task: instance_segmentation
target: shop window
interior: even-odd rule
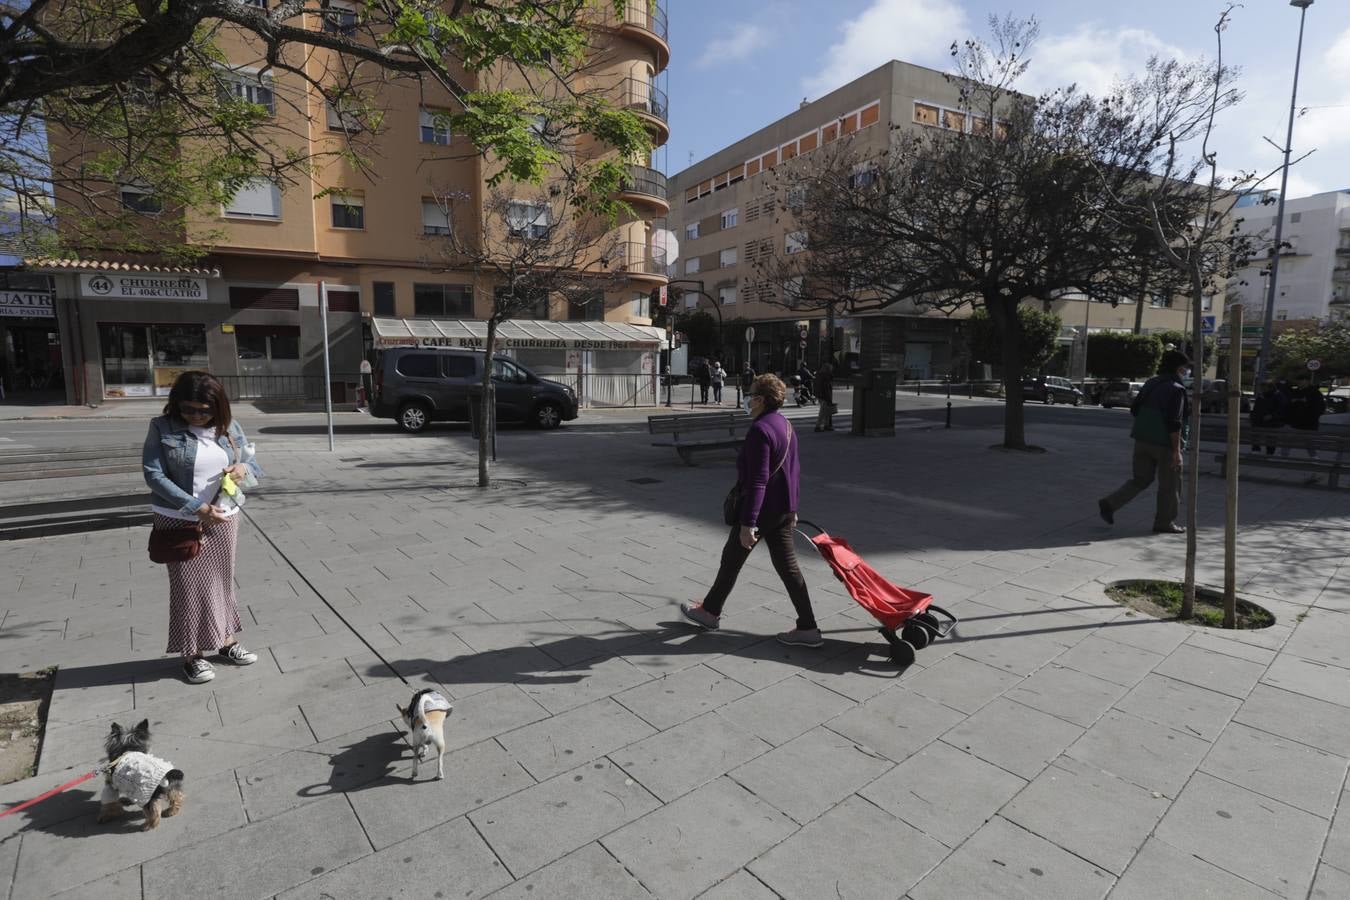
[[[235,335],[239,374],[257,376],[300,375],[300,327],[279,325],[265,326],[235,324]]]
[[[184,370],[209,368],[204,325],[103,324],[98,325],[106,397],[122,397],[167,395],[173,383]]]
[[[461,318],[473,318],[473,298],[471,286],[456,284],[414,284],[414,315],[420,317]]]
[[[396,314],[395,289],[394,283],[386,282],[374,282],[372,286],[373,308],[373,315],[393,318]]]
[[[448,119],[444,112],[429,110],[424,108],[419,110],[419,142],[438,145],[448,145],[450,141],[450,133]]]
[[[737,207],[722,211],[720,219],[722,229],[728,229],[737,226],[739,218],[739,211]]]
[[[144,214],[158,214],[163,210],[162,202],[148,188],[133,184],[123,184],[119,186],[120,203],[125,209]]]
[[[352,229],[364,229],[364,200],[362,196],[349,194],[335,194],[330,196],[332,223],[333,228]]]
[[[433,200],[423,200],[421,205],[422,213],[422,227],[424,235],[449,235],[451,230],[448,210],[439,203]]]
[[[279,187],[272,181],[265,179],[257,179],[246,183],[237,190],[234,196],[225,206],[224,212],[225,216],[278,220],[281,215],[281,195]]]
[[[323,31],[330,33],[349,35],[355,31],[357,23],[357,14],[354,6],[344,0],[324,0],[323,7]]]
[[[547,204],[514,200],[509,203],[506,215],[509,235],[518,238],[540,239],[546,237],[551,225],[551,211]]]
[[[736,247],[730,247],[719,252],[719,267],[724,268],[735,266],[738,260],[738,251]]]
[[[292,288],[229,287],[230,306],[235,309],[299,310],[299,290]]]

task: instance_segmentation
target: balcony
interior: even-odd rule
[[[659,132],[657,144],[661,144],[669,137],[668,114],[668,101],[665,93],[647,80],[631,77],[627,77],[620,80],[613,90],[611,96],[620,108],[631,110],[652,120]]]
[[[631,276],[660,281],[667,281],[667,258],[664,250],[637,242],[625,242],[618,245],[617,257],[612,266],[615,271],[624,272]]]
[[[655,54],[656,71],[661,72],[669,64],[670,52],[668,33],[668,18],[664,3],[647,0],[627,0],[622,11],[616,13],[611,2],[605,4],[605,24],[630,37],[650,45]]]
[[[636,199],[657,207],[664,213],[669,211],[667,180],[665,175],[648,167],[637,165],[629,165],[627,178],[619,193],[630,199]]]

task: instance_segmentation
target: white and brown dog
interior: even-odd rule
[[[432,689],[421,689],[416,692],[407,708],[399,706],[399,712],[410,730],[410,742],[414,752],[414,762],[412,777],[416,779],[420,761],[426,759],[434,745],[437,755],[437,779],[444,779],[443,758],[445,750],[444,722],[453,709],[452,705],[444,695]]]
[[[99,823],[107,822],[123,814],[124,810],[139,807],[144,813],[143,832],[159,826],[161,816],[170,817],[180,813],[184,802],[183,783],[185,774],[171,763],[150,754],[150,736],[148,720],[143,720],[131,730],[114,722],[104,744],[108,761],[104,769],[105,781],[100,801]]]

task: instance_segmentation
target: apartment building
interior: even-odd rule
[[[755,323],[755,340],[749,348],[751,364],[758,370],[794,371],[802,358],[813,368],[830,354],[848,371],[875,367],[898,369],[904,379],[920,379],[979,372],[965,347],[963,321],[970,309],[949,315],[902,302],[883,310],[835,318],[834,334],[827,336],[824,310],[791,309],[783,304],[780,291],[756,278],[755,263],[772,252],[791,253],[805,249],[805,240],[775,208],[770,172],[782,164],[809,165],[814,151],[846,138],[860,155],[879,154],[887,148],[891,129],[943,128],[977,132],[992,126],[985,120],[959,109],[958,89],[939,71],[894,60],[778,120],[671,177],[671,226],[681,243],[671,276],[678,281],[697,281],[720,306],[724,318],[743,317]],[[1115,305],[1061,297],[1048,305],[1064,319],[1062,343],[1069,346],[1080,333],[1134,329],[1134,302]],[[1143,310],[1142,331],[1184,330],[1188,315],[1184,299],[1154,298]],[[681,301],[687,308],[708,307],[711,301],[690,292]]]
[[[1272,321],[1321,320],[1330,316],[1350,314],[1350,190],[1338,190],[1286,201],[1284,226]],[[1276,208],[1274,202],[1263,203],[1273,192],[1257,192],[1242,197],[1234,214],[1240,217],[1239,232],[1256,237],[1260,246],[1268,248],[1233,280],[1231,294],[1244,305],[1247,321],[1261,321],[1269,296],[1269,277]]]
[[[51,291],[39,306],[56,320],[68,403],[164,395],[180,371],[201,367],[227,377],[239,396],[322,392],[323,343],[326,332],[336,395],[349,397],[362,361],[375,347],[405,344],[480,346],[494,286],[490,275],[457,269],[442,247],[449,223],[443,197],[455,196],[484,209],[490,168],[464,136],[451,133],[439,114],[451,104],[439,85],[390,80],[372,102],[382,110],[380,129],[361,135],[365,165],[333,156],[297,186],[257,181],[218,209],[189,219],[184,238],[210,251],[188,267],[152,258],[111,258],[93,248],[76,259],[25,259],[27,274],[50,276]],[[632,209],[605,238],[605,275],[586,304],[546,296],[499,346],[542,372],[652,372],[664,333],[650,327],[649,292],[667,280],[660,235],[670,206],[656,154],[630,169],[630,183],[622,195]],[[669,138],[666,95],[660,86],[670,58],[665,3],[630,0],[622,12],[596,3],[591,54],[579,78],[646,122],[658,151]],[[257,48],[226,30],[219,38],[238,94],[269,109],[286,141],[302,156],[337,150],[358,125],[302,79],[281,69],[262,76]],[[522,187],[503,229],[516,239],[552,225]],[[329,0],[301,17],[305,28],[340,31],[355,22],[356,7],[346,0]],[[153,212],[155,200],[130,183],[113,191],[113,202]],[[49,144],[54,165],[70,160],[78,141],[53,133]],[[512,86],[510,73],[491,73],[479,78],[460,72],[468,88]],[[317,73],[336,62],[315,48],[304,64]],[[57,192],[57,204],[79,205],[88,198]],[[556,83],[531,90],[560,90]]]

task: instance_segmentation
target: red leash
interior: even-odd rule
[[[28,808],[72,787],[82,783],[100,774],[104,770],[100,768],[87,773],[42,794],[37,797],[4,811],[0,813],[1,818]]]

